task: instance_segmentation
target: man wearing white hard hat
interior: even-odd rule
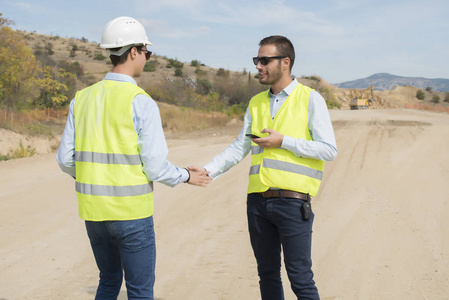
[[[78,92],[71,103],[68,118],[57,155],[58,164],[63,171],[75,178],[80,217],[85,221],[87,232],[100,274],[100,280],[95,299],[117,299],[124,275],[129,299],[154,299],[153,294],[155,262],[155,241],[153,223],[153,181],[157,181],[172,187],[182,182],[205,187],[211,180],[206,172],[189,171],[172,165],[166,158],[168,151],[162,127],[158,106],[144,90],[138,87],[133,77],[139,77],[151,55],[149,48],[151,44],[141,23],[131,17],[119,17],[105,25],[100,47],[108,51],[113,67],[112,72],[108,73],[103,80]]]

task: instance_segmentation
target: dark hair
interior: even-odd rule
[[[138,52],[140,53],[141,49],[141,47],[144,45],[142,44],[140,45],[133,45],[120,56],[114,55],[110,55],[110,59],[114,67],[120,64],[122,64],[126,62],[128,55],[133,47],[136,47]],[[115,48],[109,50],[113,51],[118,51],[123,47],[118,47],[120,48]]]
[[[293,45],[289,39],[283,36],[275,35],[264,38],[260,41],[259,46],[268,45],[275,45],[278,52],[277,55],[281,56],[285,56],[289,58],[291,63],[290,64],[290,70],[291,72],[295,59],[295,51]]]

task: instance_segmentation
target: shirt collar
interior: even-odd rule
[[[108,73],[107,73],[104,79],[106,80],[110,80],[122,82],[129,82],[134,84],[137,85],[137,84],[133,77],[131,77],[131,76],[119,73],[114,73],[110,72]]]
[[[296,78],[290,83],[290,84],[281,91],[278,95],[284,93],[288,96],[291,94],[298,84],[298,82]],[[268,92],[268,95],[271,97],[275,97],[275,96],[271,91],[271,87]]]

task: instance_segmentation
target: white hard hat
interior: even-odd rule
[[[100,45],[101,48],[109,49],[118,48],[122,48],[123,51],[118,51],[110,52],[110,54],[116,55],[120,55],[122,54],[133,45],[153,45],[148,39],[145,29],[141,23],[135,19],[130,17],[122,16],[124,17],[118,17],[107,23],[104,29]]]

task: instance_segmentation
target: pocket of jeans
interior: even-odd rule
[[[152,219],[145,218],[147,219],[142,219],[126,221],[115,221],[113,226],[121,245],[125,248],[129,250],[139,250],[144,248],[154,243],[154,232]]]

